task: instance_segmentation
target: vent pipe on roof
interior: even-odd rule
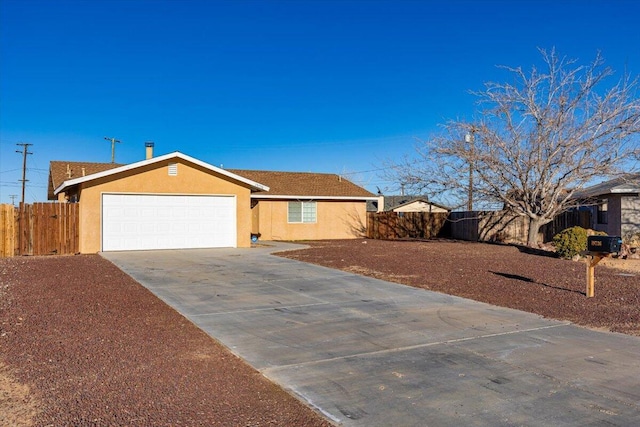
[[[147,160],[153,158],[153,156],[154,142],[150,141],[146,141],[148,142],[145,142],[146,154],[146,158]]]

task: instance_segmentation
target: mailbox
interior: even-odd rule
[[[587,249],[589,252],[612,253],[618,253],[621,249],[622,241],[621,237],[617,236],[588,236],[587,241]]]

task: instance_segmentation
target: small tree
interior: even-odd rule
[[[498,203],[515,214],[529,218],[528,245],[536,244],[540,227],[552,221],[555,216],[575,206],[574,194],[598,178],[624,172],[623,168],[639,158],[640,100],[635,96],[638,80],[625,75],[610,88],[602,88],[606,79],[614,74],[598,54],[591,65],[578,66],[575,61],[558,57],[554,51],[540,50],[545,66],[541,72],[535,67],[527,74],[521,68],[501,67],[513,75],[514,83],[486,83],[483,91],[475,93],[479,98],[480,109],[477,121],[451,121],[443,126],[445,132],[417,145],[417,156],[391,167],[393,178],[420,191],[448,196],[450,203],[457,201],[461,207],[469,200],[471,187],[474,200],[481,203]]]

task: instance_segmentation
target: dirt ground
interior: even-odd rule
[[[329,422],[259,374],[103,258],[96,255],[79,256],[0,258],[0,425],[15,426],[309,426],[330,426]],[[541,314],[546,317],[569,320],[581,325],[640,336],[640,261],[622,263],[626,271],[599,265],[596,269],[596,297],[585,298],[585,264],[532,254],[511,246],[445,241],[408,242],[404,241],[350,240],[309,243],[310,249],[286,252],[283,256],[436,291]]]
[[[331,426],[323,418],[236,357],[113,265],[97,255],[77,256],[0,258],[0,426]]]
[[[527,249],[512,246],[438,240],[421,241],[342,240],[307,242],[309,249],[284,252],[278,255],[290,258],[422,288],[534,313],[550,318],[565,320],[588,327],[640,336],[640,260],[618,260],[608,259],[595,267],[595,298],[586,298],[586,263],[559,259]]]

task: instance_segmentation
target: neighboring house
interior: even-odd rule
[[[99,251],[223,247],[250,247],[252,234],[261,234],[262,238],[289,240],[347,238],[360,237],[364,231],[366,202],[375,198],[371,193],[336,175],[326,174],[301,174],[286,172],[240,171],[225,170],[178,152],[156,157],[148,152],[146,160],[127,165],[54,161],[50,165],[49,198],[53,200],[79,202],[79,249],[81,253],[94,253]]]
[[[575,194],[574,198],[582,200],[583,205],[578,209],[591,211],[591,228],[599,231],[603,231],[612,236],[621,236],[628,241],[632,236],[640,234],[640,174],[635,174],[607,181],[587,188]]]
[[[451,209],[433,202],[430,202],[425,196],[387,196],[379,195],[377,200],[368,202],[367,209],[370,212],[380,212],[384,211],[403,212],[419,212],[442,213],[449,212]]]

